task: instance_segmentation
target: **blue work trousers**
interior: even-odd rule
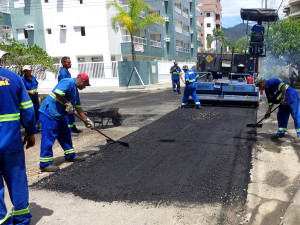
[[[0,154],[0,224],[9,225],[15,224],[28,225],[30,224],[31,218],[32,216],[29,209],[29,198],[28,185],[26,173],[25,160],[25,156],[23,148],[22,150],[16,152],[4,154]],[[7,209],[4,200],[4,183],[3,178],[7,186],[11,201],[13,203],[14,207],[11,217],[7,211]]]
[[[67,114],[66,118],[67,120],[68,126],[71,130],[72,133],[72,130],[76,128],[75,117],[73,114]]]
[[[182,98],[182,103],[181,107],[184,108],[185,108],[189,99],[189,96],[192,96],[193,99],[197,108],[201,107],[200,106],[199,98],[198,97],[196,93],[196,86],[191,86],[193,87],[187,86],[186,86],[184,90],[183,99]]]
[[[285,106],[280,106],[277,115],[278,125],[278,129],[277,134],[281,134],[286,132],[288,124],[289,116],[291,115],[294,121],[294,125],[297,133],[297,136],[300,136],[300,102],[299,97],[296,97],[293,103],[290,104]]]
[[[33,103],[35,113],[36,121],[36,125],[38,129],[39,127],[39,107],[40,107],[39,103],[38,94],[36,93],[35,95],[31,96],[31,99]]]
[[[172,79],[172,84],[174,93],[179,92],[180,92],[180,80],[178,79]]]
[[[68,124],[66,119],[62,120],[57,120],[47,115],[40,113],[40,121],[42,125],[41,137],[40,168],[45,168],[53,163],[53,154],[52,147],[54,143],[57,139],[64,151],[65,159],[71,159],[76,157],[76,153],[75,153],[73,148],[70,129],[68,128]],[[44,113],[49,114],[48,109],[46,109]]]

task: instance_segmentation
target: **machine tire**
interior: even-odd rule
[[[118,112],[117,116],[112,118],[112,122],[114,125],[115,126],[120,126],[122,123],[123,122],[123,118],[121,114],[119,113]]]

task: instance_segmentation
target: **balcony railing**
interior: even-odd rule
[[[196,25],[197,23],[197,26],[201,27],[201,23],[197,21]]]
[[[180,46],[176,46],[176,51],[181,52],[183,51],[183,48]]]
[[[152,40],[150,40],[150,46],[160,48],[162,48],[161,42]]]
[[[190,49],[186,48],[183,48],[182,52],[186,53],[190,53]]]
[[[182,35],[182,28],[180,27],[176,27],[175,25],[175,32],[181,33]]]
[[[135,36],[133,36],[133,43],[145,45],[147,45],[147,40],[144,38],[139,37]],[[131,42],[131,40],[130,35],[122,35],[121,38],[121,43],[127,43]]]
[[[174,7],[174,11],[180,14],[181,14],[181,9],[175,6]]]
[[[184,30],[182,31],[183,35],[188,36],[189,36],[189,31],[186,31]]]
[[[182,12],[182,16],[186,18],[189,18],[188,14],[184,12]]]

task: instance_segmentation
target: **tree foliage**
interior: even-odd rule
[[[269,40],[269,46],[268,50],[275,56],[279,59],[294,67],[296,67],[299,71],[300,67],[300,59],[299,55],[300,49],[300,19],[295,20],[290,18],[290,19],[281,20],[274,24],[270,27]]]
[[[233,49],[235,53],[237,53],[244,54],[246,49],[245,47],[245,43],[246,37],[243,37],[239,39],[235,42],[234,43],[230,43],[230,48],[232,51]]]
[[[138,31],[145,28],[150,25],[155,23],[164,24],[164,19],[155,13],[151,13],[150,6],[146,3],[140,0],[128,0],[128,9],[126,9],[122,6],[115,2],[110,2],[112,3],[107,4],[107,8],[114,7],[117,11],[115,16],[111,18],[112,28],[117,32],[119,27],[125,28],[129,33],[131,38],[131,42],[132,60],[134,61],[136,60],[136,56],[134,48],[133,38]],[[141,16],[142,13],[145,13],[145,16]]]
[[[48,70],[56,73],[57,71],[53,65],[53,58],[48,55],[43,49],[36,45],[28,45],[19,42],[12,38],[7,34],[2,38],[4,39],[0,44],[0,49],[9,53],[2,58],[1,63],[2,66],[17,66],[16,72],[21,75],[22,73],[22,67],[25,65],[31,65],[35,73],[38,73],[42,71]]]
[[[223,49],[225,50],[227,46],[229,43],[228,39],[224,37],[224,32],[223,30],[214,28],[213,31],[213,35],[210,35],[206,37],[207,43],[207,47],[210,48],[211,48],[211,45],[214,40],[219,40],[217,41],[221,42]]]

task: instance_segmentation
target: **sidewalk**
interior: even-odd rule
[[[143,85],[135,86],[129,86],[128,88],[124,87],[114,86],[109,86],[97,87],[89,86],[79,92],[81,93],[94,93],[113,92],[122,92],[147,91],[157,91],[161,90],[170,89],[172,88],[172,84],[171,80],[169,81],[163,82],[155,84],[153,84],[142,86]],[[51,89],[40,89],[38,90],[39,94],[48,94],[53,90]]]

